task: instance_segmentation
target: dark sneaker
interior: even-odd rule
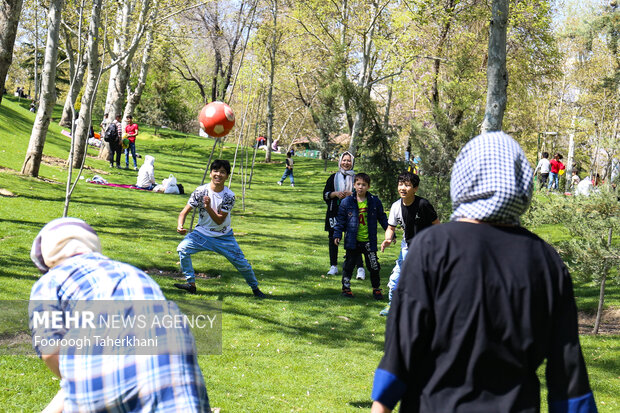
[[[120,164],[116,164],[116,168],[121,169],[121,168]]]
[[[127,164],[124,168],[125,170],[129,169],[129,167]]]
[[[186,283],[175,283],[174,286],[175,287],[186,291],[191,294],[196,294],[196,286],[192,284]]]
[[[349,298],[353,298],[354,296],[350,288],[343,288],[341,295],[344,297]]]
[[[260,298],[262,299],[268,297],[258,288],[254,289],[252,291],[255,297]]]
[[[373,289],[373,296],[375,300],[383,300],[382,290],[380,289]]]
[[[388,304],[384,309],[379,312],[380,316],[388,316],[390,308],[390,304]]]

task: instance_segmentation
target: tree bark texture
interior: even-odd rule
[[[84,76],[86,71],[87,63],[88,62],[83,58],[77,67],[77,75],[74,73],[70,73],[72,80],[75,75],[75,81],[71,85],[66,97],[61,118],[59,125],[61,126],[70,128],[72,123],[73,110],[72,103],[76,102],[77,97],[83,85]]]
[[[493,0],[492,11],[492,19],[490,25],[488,53],[487,74],[487,100],[484,120],[481,128],[482,133],[501,130],[507,99],[507,95],[508,75],[506,67],[506,38],[509,8],[509,0]]]
[[[51,0],[48,12],[48,32],[45,55],[42,74],[41,91],[38,109],[33,127],[25,160],[20,173],[31,176],[37,177],[39,172],[46,136],[51,118],[53,107],[56,101],[55,83],[57,58],[59,43],[59,34],[61,22],[61,12],[63,5],[63,0]]]
[[[12,61],[13,50],[16,36],[17,29],[20,18],[23,0],[0,0],[0,104],[2,100],[2,92],[4,88],[7,73]]]
[[[72,157],[70,153],[70,160],[74,168],[80,167],[86,150],[88,134],[91,123],[91,107],[97,91],[97,84],[100,73],[100,63],[98,53],[101,0],[95,0],[89,26],[87,49],[88,51],[88,68],[85,88],[82,97],[80,110],[77,123],[72,141]]]
[[[139,103],[146,84],[146,80],[148,72],[153,42],[153,25],[150,24],[146,32],[146,37],[140,69],[140,71],[137,82],[136,88],[132,91],[128,87],[128,93],[127,102],[125,106],[123,118],[125,119],[129,116],[133,116],[136,107]],[[156,18],[157,6],[158,3],[156,1],[153,19]]]
[[[269,86],[267,100],[267,148],[265,158],[266,163],[271,161],[271,148],[273,136],[274,111],[273,102],[273,93],[275,73],[277,46],[277,41],[278,37],[277,30],[278,0],[272,0],[273,33],[272,40],[271,49],[269,52],[270,67]]]
[[[600,326],[604,304],[605,290],[606,278],[609,271],[609,260],[605,265],[601,281],[601,284],[599,294],[599,300],[597,309],[597,313],[595,323],[593,330],[593,334],[597,335]],[[612,241],[613,229],[609,227],[608,240],[608,248],[611,248]]]

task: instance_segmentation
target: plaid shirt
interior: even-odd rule
[[[99,412],[210,412],[207,393],[195,352],[191,350],[183,354],[136,355],[129,354],[115,355],[70,354],[62,350],[59,357],[59,366],[62,377],[61,386],[65,393],[64,412],[76,412],[80,411]],[[42,276],[34,285],[31,292],[30,323],[32,329],[34,312],[47,310],[70,311],[72,303],[97,300],[166,300],[156,282],[143,272],[135,267],[112,260],[96,252],[72,257]],[[40,328],[32,333],[45,338],[60,338],[70,336],[71,332],[64,329]],[[193,346],[193,337],[188,333],[184,339]],[[39,355],[46,350],[35,345],[35,349]]]

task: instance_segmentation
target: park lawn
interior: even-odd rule
[[[177,215],[186,203],[188,194],[200,184],[213,141],[166,130],[155,135],[153,130],[140,124],[141,132],[136,143],[138,153],[155,155],[155,175],[159,182],[172,172],[185,187],[186,195],[167,195],[135,190],[99,186],[80,181],[73,195],[68,215],[84,219],[99,232],[105,254],[148,271],[170,299],[223,301],[223,354],[199,356],[212,407],[221,407],[224,412],[253,411],[351,411],[369,408],[373,373],[382,355],[385,319],[377,315],[386,303],[372,300],[369,280],[353,282],[354,300],[340,299],[340,276],[325,277],[328,268],[327,239],[323,224],[325,205],[320,196],[326,179],[337,167],[333,162],[324,173],[321,161],[296,158],[295,187],[275,185],[284,170],[284,156],[275,154],[273,163],[256,163],[251,187],[243,203],[238,166],[230,188],[238,194],[232,220],[238,242],[252,264],[262,289],[271,298],[257,301],[239,274],[223,257],[209,253],[197,254],[194,259],[195,270],[211,278],[197,278],[198,295],[188,297],[171,285],[178,280],[168,274],[178,274],[176,247],[182,238],[175,232]],[[67,170],[61,165],[42,165],[39,180],[18,175],[23,161],[34,116],[12,99],[4,98],[0,110],[0,186],[18,196],[0,198],[0,299],[29,299],[29,290],[39,275],[28,257],[32,241],[45,222],[62,215]],[[59,384],[38,358],[26,356],[0,356],[0,411],[34,411],[43,407],[58,390]],[[612,412],[620,409],[619,336],[582,336],[582,345],[600,412]],[[136,172],[108,168],[106,161],[88,158],[86,177],[98,174],[114,183],[135,184]],[[47,137],[45,155],[65,159],[69,144],[54,122]],[[386,282],[399,249],[393,247],[378,255],[382,265],[382,285]],[[576,284],[577,303],[590,309],[596,286]],[[235,136],[229,137],[230,145],[215,149],[217,157],[233,160]],[[620,307],[620,288],[610,284],[607,305]],[[0,340],[9,334],[0,327]],[[383,200],[386,207],[394,200]]]

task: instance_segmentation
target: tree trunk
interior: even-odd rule
[[[90,123],[92,102],[94,99],[100,74],[100,65],[98,53],[99,31],[102,0],[93,0],[93,4],[88,32],[87,48],[88,56],[88,70],[86,87],[82,97],[80,112],[78,119],[77,125],[74,129],[68,161],[69,167],[66,190],[65,202],[63,212],[63,217],[67,217],[70,200],[73,188],[79,180],[78,178],[71,188],[73,165],[81,166],[84,152],[82,152],[82,156],[79,155],[79,142],[84,141],[88,134],[87,130]]]
[[[356,102],[355,115],[350,136],[350,140],[349,151],[356,157],[357,151],[359,135],[363,127],[364,115],[360,100],[363,94],[370,93],[370,89],[371,63],[371,56],[375,26],[378,20],[376,16],[379,11],[378,2],[372,1],[373,13],[371,21],[371,25],[368,29],[363,38],[363,49],[361,67],[361,72],[357,84],[358,102]]]
[[[7,73],[12,61],[13,50],[16,36],[17,29],[20,18],[23,0],[3,0],[0,4],[0,104],[1,104]]]
[[[63,5],[63,0],[51,0],[48,12],[48,34],[42,76],[41,92],[38,109],[33,127],[25,160],[22,168],[21,173],[30,176],[37,177],[39,172],[46,136],[51,118],[53,107],[56,101],[55,84],[57,56],[59,44],[59,35],[61,20],[60,18]]]
[[[567,159],[566,167],[565,172],[565,192],[569,192],[571,189],[571,184],[573,167],[574,149],[574,139],[575,133],[576,119],[578,115],[578,111],[579,110],[575,109],[572,119],[571,126],[571,130],[569,136],[569,143]]]
[[[266,162],[271,162],[271,148],[273,136],[274,109],[273,104],[273,93],[275,72],[277,45],[277,24],[278,4],[278,0],[272,0],[273,31],[271,48],[269,56],[270,64],[270,79],[267,102],[267,149],[265,157]]]
[[[80,110],[77,123],[72,141],[72,153],[68,158],[74,168],[80,167],[87,147],[87,141],[91,123],[91,117],[92,103],[95,97],[97,85],[100,74],[100,63],[98,53],[100,15],[101,11],[101,0],[96,0],[94,4],[89,27],[88,42],[87,46],[88,54],[88,68],[86,84],[82,97]]]
[[[149,68],[149,64],[153,41],[153,25],[150,25],[146,34],[146,40],[143,53],[140,70],[135,90],[128,92],[127,104],[126,104],[123,117],[125,119],[129,116],[133,116],[136,107],[139,103],[144,89]],[[156,18],[156,13],[153,17]]]
[[[59,125],[64,127],[71,128],[72,124],[73,108],[72,106],[76,101],[78,94],[82,87],[87,65],[87,60],[82,59],[77,68],[77,75],[70,73],[71,79],[75,79],[71,85],[66,97],[61,118]]]
[[[597,309],[596,321],[593,330],[593,334],[598,334],[599,327],[601,322],[604,303],[605,289],[606,280],[607,274],[609,270],[609,261],[605,265],[602,277],[599,296],[599,301]],[[609,228],[608,241],[608,248],[611,248],[613,228]]]
[[[507,95],[508,75],[506,67],[506,36],[508,20],[509,6],[509,0],[493,0],[492,11],[492,17],[489,34],[487,73],[487,99],[485,115],[482,125],[482,133],[501,130],[507,99]]]

